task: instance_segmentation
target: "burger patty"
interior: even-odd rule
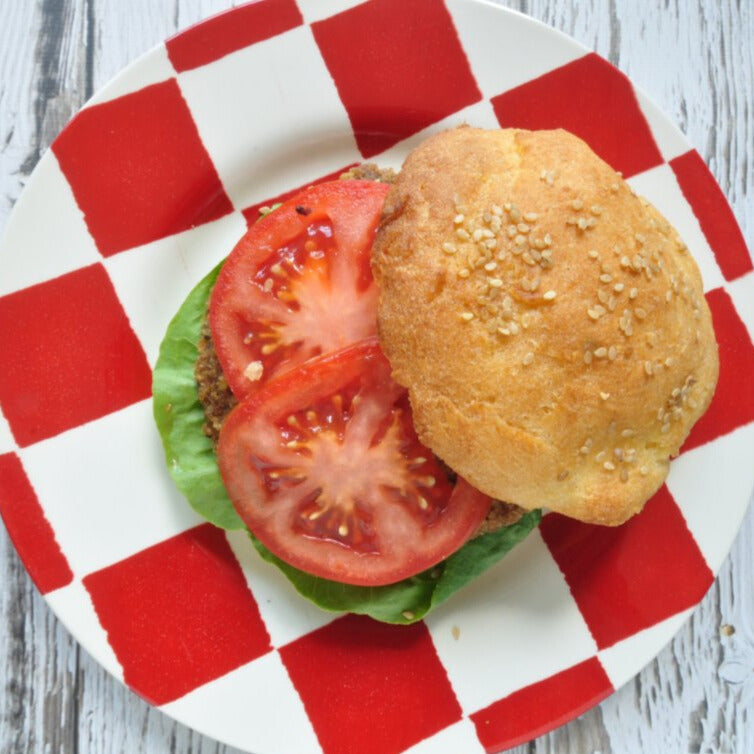
[[[214,347],[208,316],[205,315],[198,347],[198,355],[195,367],[195,377],[198,389],[198,396],[203,408],[205,416],[204,433],[212,440],[213,446],[217,447],[220,430],[225,419],[238,402],[227,383]],[[475,536],[488,533],[512,524],[519,520],[525,511],[518,506],[500,501],[494,501],[486,518]],[[396,174],[392,169],[382,169],[373,164],[363,164],[350,169],[340,176],[340,180],[370,180],[391,183],[395,180]],[[455,473],[447,467],[448,477],[455,478]]]

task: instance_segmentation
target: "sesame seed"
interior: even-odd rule
[[[625,429],[621,432],[621,436],[625,438],[629,438],[635,436],[635,431],[631,429]]]
[[[469,277],[470,273],[470,271],[466,268],[461,268],[458,273],[458,277],[464,279]]]
[[[607,348],[605,347],[600,347],[596,349],[595,348],[594,355],[595,357],[600,358],[604,358],[607,354]]]
[[[517,228],[518,232],[524,234],[528,234],[530,231],[530,226],[527,224],[522,222],[517,224]]]
[[[615,465],[611,462],[606,460],[603,464],[604,469],[610,471],[616,470],[615,469]]]
[[[609,294],[605,290],[601,288],[597,290],[597,296],[601,303],[606,305],[609,299]]]
[[[600,216],[602,214],[603,210],[602,206],[596,205],[592,205],[590,208],[591,215],[592,214],[596,216]]]
[[[638,319],[642,320],[646,318],[647,314],[647,313],[643,308],[639,307],[637,307],[634,311],[634,313],[637,318]]]
[[[583,358],[586,365],[591,364],[593,360],[593,356],[592,351],[588,350],[584,352],[584,354]]]
[[[630,291],[629,292],[629,298],[631,299],[635,299],[638,295],[638,290],[636,287],[632,287]]]
[[[642,476],[646,476],[647,475],[649,470],[648,469],[645,465],[640,468],[640,472]]]
[[[645,372],[648,376],[652,376],[653,374],[653,366],[651,361],[647,360],[648,361],[645,361],[643,366]]]
[[[666,423],[662,425],[661,429],[661,433],[664,433],[662,434],[669,432],[670,428],[670,424],[668,423]]]
[[[608,392],[602,392],[601,390],[600,394],[600,398],[604,401],[608,400],[610,397],[610,393]]]
[[[477,229],[473,231],[472,238],[475,242],[480,241],[482,238],[482,231],[481,229]]]
[[[589,257],[593,259],[597,259],[599,258],[599,254],[596,250],[592,249],[587,252]]]
[[[496,269],[497,267],[497,263],[493,261],[490,261],[484,265],[484,269],[487,271],[492,271]]]
[[[599,278],[600,282],[605,283],[609,283],[613,280],[612,276],[608,273],[604,273],[599,276]]]
[[[634,235],[635,240],[641,245],[645,244],[646,240],[645,236],[642,234],[637,232]]]
[[[526,239],[524,235],[519,234],[514,238],[514,243],[518,246],[522,246],[526,243]]]
[[[571,205],[572,209],[576,211],[580,211],[583,207],[583,201],[580,199],[576,199],[572,200]]]
[[[503,283],[502,279],[496,278],[490,278],[488,282],[489,282],[490,286],[494,288],[498,288],[502,287]]]
[[[474,314],[471,312],[462,312],[460,316],[462,320],[467,322],[471,321],[474,317]]]
[[[508,327],[511,334],[514,335],[518,334],[520,330],[518,325],[515,321],[511,321]]]
[[[487,249],[495,249],[497,246],[497,241],[494,237],[485,241],[485,245]]]
[[[513,207],[509,210],[509,216],[511,220],[515,223],[519,223],[521,220],[521,215],[517,208]]]
[[[613,288],[615,292],[619,293],[623,291],[625,287],[624,283],[619,283],[614,284]]]
[[[457,228],[455,232],[457,237],[461,239],[467,241],[471,239],[470,235],[466,229],[462,228]]]
[[[596,454],[595,459],[597,462],[601,462],[605,459],[606,455],[606,451],[600,451],[600,452]]]
[[[549,301],[555,299],[557,295],[556,291],[553,290],[549,290],[543,294],[543,299]]]
[[[501,207],[495,204],[494,204],[490,206],[491,213],[497,216],[501,216],[503,213],[503,211]]]
[[[595,309],[591,308],[590,308],[586,310],[588,315],[592,320],[597,321],[600,317],[601,316]]]
[[[465,219],[465,215],[461,213],[460,213],[455,216],[453,221],[455,225],[459,225],[463,223]]]
[[[532,352],[528,352],[524,357],[522,361],[523,365],[527,366],[531,364],[532,363],[534,359],[534,355]]]
[[[672,297],[672,291],[670,290],[668,290],[665,295],[665,300],[666,302],[670,302]]]
[[[451,254],[456,253],[457,249],[457,248],[454,243],[445,242],[442,246],[443,251],[449,254]]]
[[[402,612],[402,616],[407,620],[413,620],[415,616],[413,612],[409,610],[406,610]]]
[[[529,212],[524,214],[524,220],[528,222],[533,222],[537,221],[538,217],[538,214],[534,212]]]
[[[664,365],[668,368],[672,367],[674,363],[674,359],[671,357],[667,357],[664,362]]]
[[[618,354],[616,346],[610,346],[609,350],[608,351],[608,356],[609,360],[613,361],[617,358],[617,354]]]
[[[578,225],[579,229],[584,230],[588,227],[587,221],[583,218],[579,218],[577,225]]]
[[[579,449],[579,453],[582,455],[587,455],[589,451],[589,448],[585,445]]]
[[[267,279],[266,279],[263,285],[264,290],[267,292],[271,291],[274,285],[273,279],[269,278]]]
[[[619,190],[619,184],[617,183],[612,183],[610,187],[610,189],[613,193],[617,193]]]

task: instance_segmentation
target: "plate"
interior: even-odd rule
[[[0,511],[16,548],[46,601],[77,639],[109,671],[164,712],[207,735],[252,753],[441,752],[500,750],[542,734],[592,707],[639,671],[671,638],[710,587],[740,525],[754,482],[754,421],[751,259],[726,200],[699,156],[661,112],[616,69],[572,40],[517,13],[471,0],[376,0],[368,2],[265,0],[218,15],[165,42],[130,66],[91,100],[42,158],[12,214],[0,251],[0,327],[4,334],[4,366],[0,373]],[[384,626],[365,619],[324,613],[298,598],[281,575],[258,560],[242,533],[225,534],[197,518],[169,480],[150,410],[150,374],[165,327],[192,286],[226,254],[264,204],[365,160],[398,168],[408,151],[430,133],[465,122],[484,127],[566,128],[581,136],[675,224],[700,264],[720,344],[721,376],[715,400],[674,462],[666,484],[641,514],[619,529],[602,529],[553,516],[497,566],[422,622],[409,627]]]

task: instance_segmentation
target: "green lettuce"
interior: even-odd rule
[[[194,375],[194,365],[198,355],[198,344],[208,299],[220,269],[218,265],[193,289],[168,327],[153,374],[153,413],[164,448],[168,469],[178,487],[198,513],[216,526],[229,530],[245,528],[228,497],[221,478],[211,440],[203,432],[204,416]],[[353,586],[316,577],[290,566],[268,550],[249,532],[250,539],[263,559],[279,568],[300,594],[326,610],[364,614],[383,622],[405,624],[419,620],[461,588],[497,562],[538,525],[541,515],[538,510],[528,513],[513,525],[476,537],[443,562],[424,572],[394,584],[376,587]]]

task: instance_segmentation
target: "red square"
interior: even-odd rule
[[[98,249],[106,256],[180,232],[225,215],[233,209],[202,141],[175,79],[171,79],[81,111],[53,143],[52,148],[69,183]]]
[[[74,578],[71,569],[56,540],[54,532],[43,511],[18,457],[14,453],[0,455],[0,511],[9,535],[33,581],[42,594],[67,585]]]
[[[373,0],[311,25],[314,35],[349,116],[360,151],[365,158],[374,155],[428,126],[482,98],[448,11],[440,0]]]
[[[204,65],[235,51],[284,32],[301,24],[303,20],[294,0],[258,0],[251,3],[223,12],[184,31],[166,42],[168,55],[176,71],[180,72]]]
[[[681,451],[699,446],[754,421],[754,346],[745,325],[740,318],[728,293],[720,287],[707,293],[706,298],[712,313],[714,327],[719,349],[720,373],[717,387],[710,407],[693,428]]]
[[[360,616],[348,615],[280,649],[280,654],[299,693],[325,754],[395,754],[459,720],[461,710],[425,625],[421,623],[405,626],[385,625]]]
[[[488,752],[497,752],[531,740],[576,717],[600,702],[613,692],[613,687],[598,659],[594,657],[546,679],[519,690],[470,716],[475,725],[479,739]]]
[[[83,581],[92,598],[97,615],[124,670],[124,682],[153,704],[164,704],[259,657],[270,650],[270,640],[254,599],[222,530],[205,523],[86,577]]]
[[[638,515],[619,527],[608,527],[586,524],[553,513],[544,517],[540,526],[541,533],[570,588],[572,594],[599,648],[603,649],[698,603],[711,585],[714,578],[668,489],[663,486]]]
[[[596,54],[590,54],[491,99],[500,126],[535,130],[542,129],[563,128],[582,138],[601,158],[626,177],[639,173],[662,163],[662,157],[638,103],[630,81],[616,68]]]
[[[0,404],[18,444],[25,446],[97,418],[149,397],[151,390],[151,371],[142,348],[130,325],[103,265],[96,264],[0,298],[0,330],[3,334],[3,367],[0,371]]]
[[[257,203],[247,208],[242,211],[249,226],[253,225],[260,218],[260,214],[259,210],[263,207],[270,207],[275,204],[284,202],[299,193],[307,187],[330,181],[338,180],[342,174],[355,165],[354,163],[328,174],[312,180],[303,185],[285,192],[277,196]]]
[[[754,269],[744,238],[728,203],[715,179],[698,153],[692,150],[674,159],[669,163],[675,174],[682,192],[689,203],[716,258],[719,266],[726,280],[733,280]]]

